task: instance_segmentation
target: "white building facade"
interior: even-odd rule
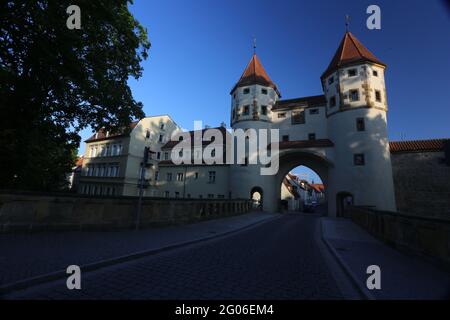
[[[388,211],[396,211],[389,145],[387,135],[387,102],[384,78],[385,64],[379,60],[350,33],[346,32],[330,64],[321,77],[323,95],[312,96],[282,101],[280,91],[265,71],[258,57],[254,54],[241,77],[231,91],[230,125],[232,129],[279,129],[279,171],[274,175],[261,175],[261,169],[264,165],[247,163],[255,154],[247,153],[243,163],[225,164],[212,164],[200,163],[188,165],[175,165],[171,158],[171,151],[181,140],[177,137],[163,145],[154,147],[157,156],[150,172],[153,188],[151,193],[145,195],[172,198],[251,198],[255,192],[259,193],[263,210],[273,212],[281,211],[281,188],[283,180],[292,169],[301,165],[309,167],[319,175],[325,187],[325,194],[329,216],[341,216],[344,207],[350,203]],[[129,147],[129,153],[138,156],[140,151]],[[203,135],[202,130],[187,133],[192,135]],[[228,132],[223,128],[218,128],[226,139]],[[210,142],[202,142],[200,149],[207,148]],[[180,132],[177,126],[170,129],[172,133]],[[193,158],[198,151],[193,148],[190,152]],[[225,158],[228,150],[221,146]],[[137,149],[144,147],[141,142]],[[130,170],[137,169],[133,164]]]

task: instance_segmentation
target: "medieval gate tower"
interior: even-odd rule
[[[351,201],[355,205],[367,206],[382,210],[396,211],[393,181],[387,131],[387,102],[384,75],[386,65],[377,58],[366,48],[350,32],[346,32],[331,62],[321,77],[323,95],[281,100],[281,94],[274,82],[269,78],[258,57],[254,54],[241,77],[231,91],[231,125],[233,129],[280,129],[280,170],[275,176],[261,176],[259,165],[234,164],[230,166],[230,189],[233,193],[233,197],[248,198],[255,190],[262,194],[264,211],[279,211],[280,185],[285,175],[296,166],[305,165],[316,171],[325,184],[329,216],[339,215],[343,201]]]

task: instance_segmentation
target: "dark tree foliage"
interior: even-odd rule
[[[0,188],[9,188],[33,190],[54,190],[63,187],[66,175],[74,164],[76,150],[80,142],[78,131],[89,126],[95,129],[103,127],[112,131],[122,127],[127,127],[132,120],[143,117],[142,104],[134,100],[127,81],[130,77],[139,78],[142,73],[141,61],[146,58],[150,46],[146,31],[128,10],[129,0],[78,0],[74,1],[34,0],[22,1],[0,1]],[[69,30],[65,24],[69,16],[66,12],[67,7],[74,4],[81,8],[81,30]]]

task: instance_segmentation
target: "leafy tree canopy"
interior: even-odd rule
[[[77,133],[88,126],[97,129],[104,127],[109,130],[125,127],[134,119],[143,117],[142,104],[134,100],[127,82],[130,77],[139,78],[142,74],[141,61],[146,58],[150,46],[146,31],[127,9],[131,1],[119,0],[79,0],[75,1],[30,0],[26,1],[1,1],[0,9],[0,188],[13,188],[49,190],[60,188],[74,161],[74,151],[79,145],[80,139]],[[65,12],[69,6],[75,4],[81,8],[81,29],[68,29],[66,24],[69,14]]]

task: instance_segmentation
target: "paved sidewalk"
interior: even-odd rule
[[[386,245],[373,237],[360,227],[348,219],[322,218],[322,231],[324,240],[350,274],[355,282],[369,297],[377,299],[450,299],[450,273],[441,270],[417,256],[407,255]],[[378,265],[381,270],[381,290],[367,290],[366,281],[369,276],[365,271],[369,265]]]
[[[139,231],[85,232],[55,232],[28,234],[0,234],[0,287],[26,279],[66,269],[70,265],[75,264],[80,266],[144,251],[161,249],[161,248],[218,236],[279,216],[280,215],[260,212],[256,212],[247,214],[212,220],[186,225],[146,229]]]

